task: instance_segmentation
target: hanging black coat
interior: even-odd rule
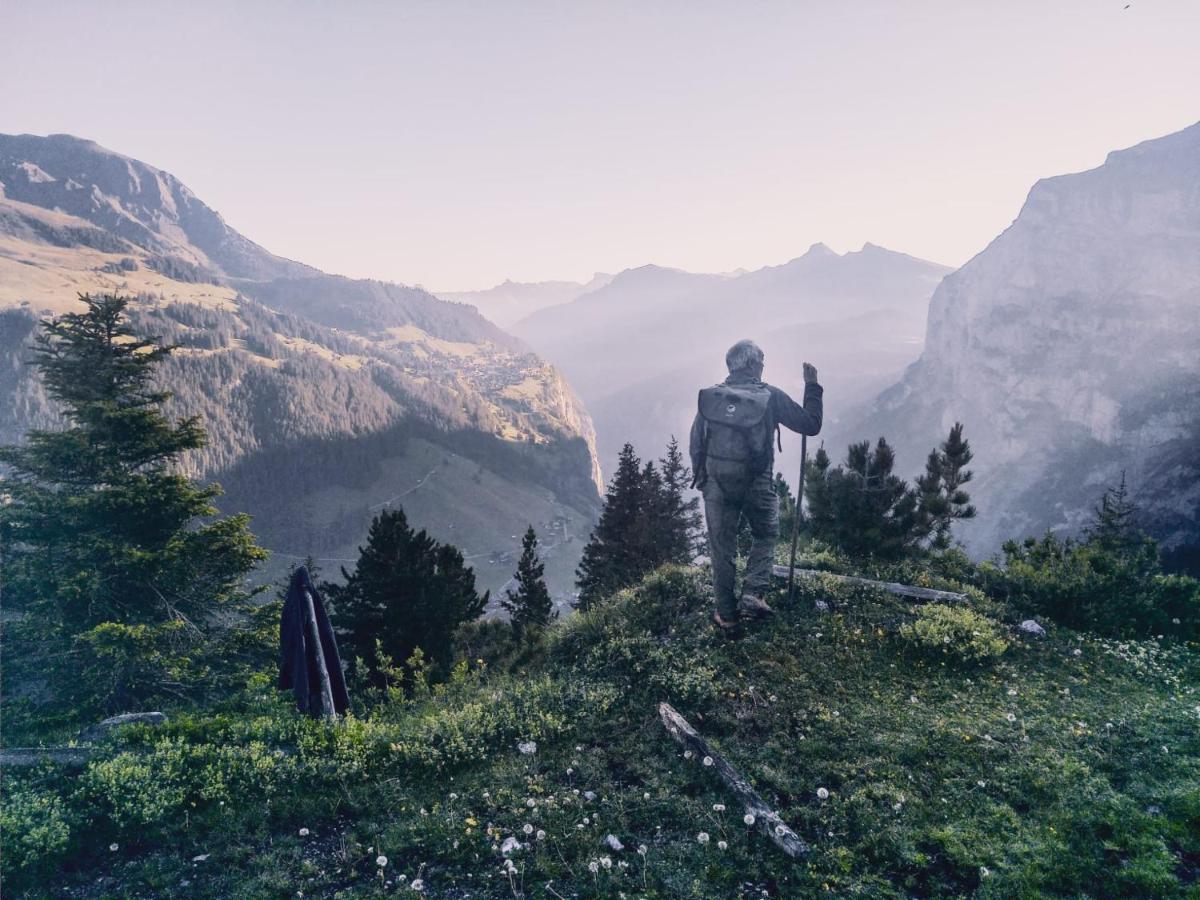
[[[280,670],[278,689],[292,689],[298,708],[303,712],[318,715],[322,712],[322,687],[317,665],[316,651],[322,652],[329,677],[335,710],[340,715],[347,710],[349,703],[345,680],[333,630],[321,598],[312,582],[306,567],[301,566],[294,572],[282,611],[280,627]],[[313,645],[307,620],[307,604],[303,593],[307,590],[312,599],[320,645],[319,649]]]

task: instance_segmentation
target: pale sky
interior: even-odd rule
[[[242,233],[277,253],[338,273],[461,291],[513,280],[577,279],[652,262],[700,272],[783,263],[819,240],[842,252],[871,242],[950,265],[962,264],[1012,221],[1036,178],[1098,166],[1108,151],[1181,129],[1200,119],[1200,1],[1122,0],[929,0],[925,2],[451,2],[189,2],[0,0],[0,132],[73,133],[174,173]]]

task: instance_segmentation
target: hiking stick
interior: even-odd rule
[[[788,593],[789,603],[794,600],[794,588],[796,555],[799,525],[802,512],[807,451],[806,446],[806,440],[807,436],[802,434],[802,459],[793,522],[788,580]]]

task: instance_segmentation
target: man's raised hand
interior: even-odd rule
[[[803,362],[803,376],[805,384],[817,383],[818,377],[817,369],[808,362]]]

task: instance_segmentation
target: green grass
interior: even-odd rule
[[[705,621],[709,601],[699,571],[665,570],[592,612],[563,621],[514,673],[474,662],[431,695],[386,704],[334,728],[299,718],[261,681],[222,711],[177,719],[160,731],[135,729],[118,738],[77,778],[46,769],[5,776],[4,834],[7,894],[244,897],[403,895],[418,876],[429,897],[580,897],[941,896],[1200,896],[1200,659],[1195,647],[1105,640],[1054,627],[1043,640],[1014,632],[1005,609],[980,598],[972,606],[1009,644],[997,657],[993,634],[979,655],[957,616],[938,642],[910,638],[918,606],[872,590],[804,581],[793,603],[773,597],[781,615],[733,642],[715,634]],[[668,700],[746,776],[813,849],[808,859],[793,863],[742,820],[742,809],[700,761],[686,758],[656,719],[658,701]],[[522,842],[506,872],[502,846],[509,837]],[[814,612],[817,596],[834,601],[831,613]],[[538,751],[523,755],[516,744],[531,739]]]

